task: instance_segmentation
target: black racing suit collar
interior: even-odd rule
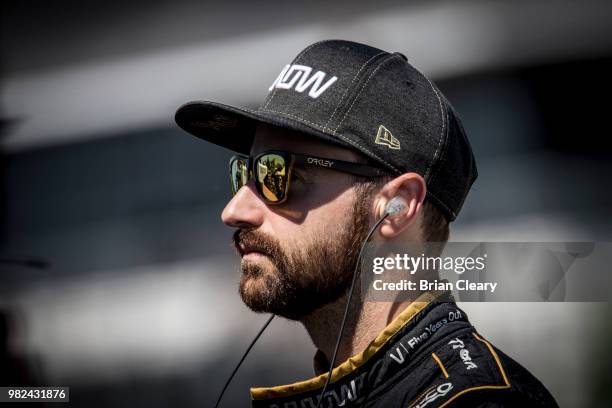
[[[324,397],[329,399],[329,403],[323,406],[342,406],[362,403],[365,395],[371,398],[384,391],[392,380],[406,370],[407,362],[418,357],[436,342],[436,334],[443,326],[452,326],[452,330],[458,330],[470,325],[464,312],[456,306],[450,293],[434,293],[426,292],[414,301],[375,338],[364,351],[348,359],[333,370],[331,383]],[[314,378],[287,385],[265,388],[250,388],[254,407],[288,406],[307,407],[315,407],[318,397],[327,377],[327,370],[325,373]],[[324,367],[324,361],[319,361],[319,371]]]

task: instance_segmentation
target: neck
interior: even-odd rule
[[[396,318],[411,302],[362,302],[357,293],[353,295],[352,304],[347,319],[334,366],[338,366],[352,356],[358,354],[364,350],[390,322]],[[329,362],[331,362],[343,317],[348,295],[344,295],[338,300],[318,309],[301,320],[317,349],[323,353]]]

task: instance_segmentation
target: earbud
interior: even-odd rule
[[[388,203],[385,209],[385,213],[390,217],[394,217],[398,215],[405,210],[408,206],[407,202],[403,198],[396,196],[391,199]]]

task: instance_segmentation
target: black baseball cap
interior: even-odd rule
[[[357,151],[392,174],[398,175],[408,172],[416,172],[424,177],[427,187],[427,196],[451,222],[455,219],[477,174],[475,160],[468,140],[457,113],[435,85],[408,62],[406,57],[399,53],[390,53],[367,45],[341,40],[326,40],[308,46],[289,64],[285,66],[270,87],[266,98],[256,111],[207,101],[187,102],[176,111],[175,120],[181,128],[202,139],[243,154],[249,154],[257,123],[263,123],[298,131],[327,142]]]

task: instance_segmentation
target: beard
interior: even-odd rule
[[[263,313],[272,313],[293,320],[300,320],[319,308],[337,300],[345,293],[351,282],[353,271],[357,262],[360,248],[367,235],[369,224],[369,201],[363,188],[358,187],[353,209],[353,214],[345,229],[331,229],[333,234],[320,234],[304,243],[285,249],[277,238],[254,229],[241,229],[236,231],[233,238],[234,244],[256,249],[268,257],[259,262],[242,261],[239,293],[244,303],[253,311]]]

